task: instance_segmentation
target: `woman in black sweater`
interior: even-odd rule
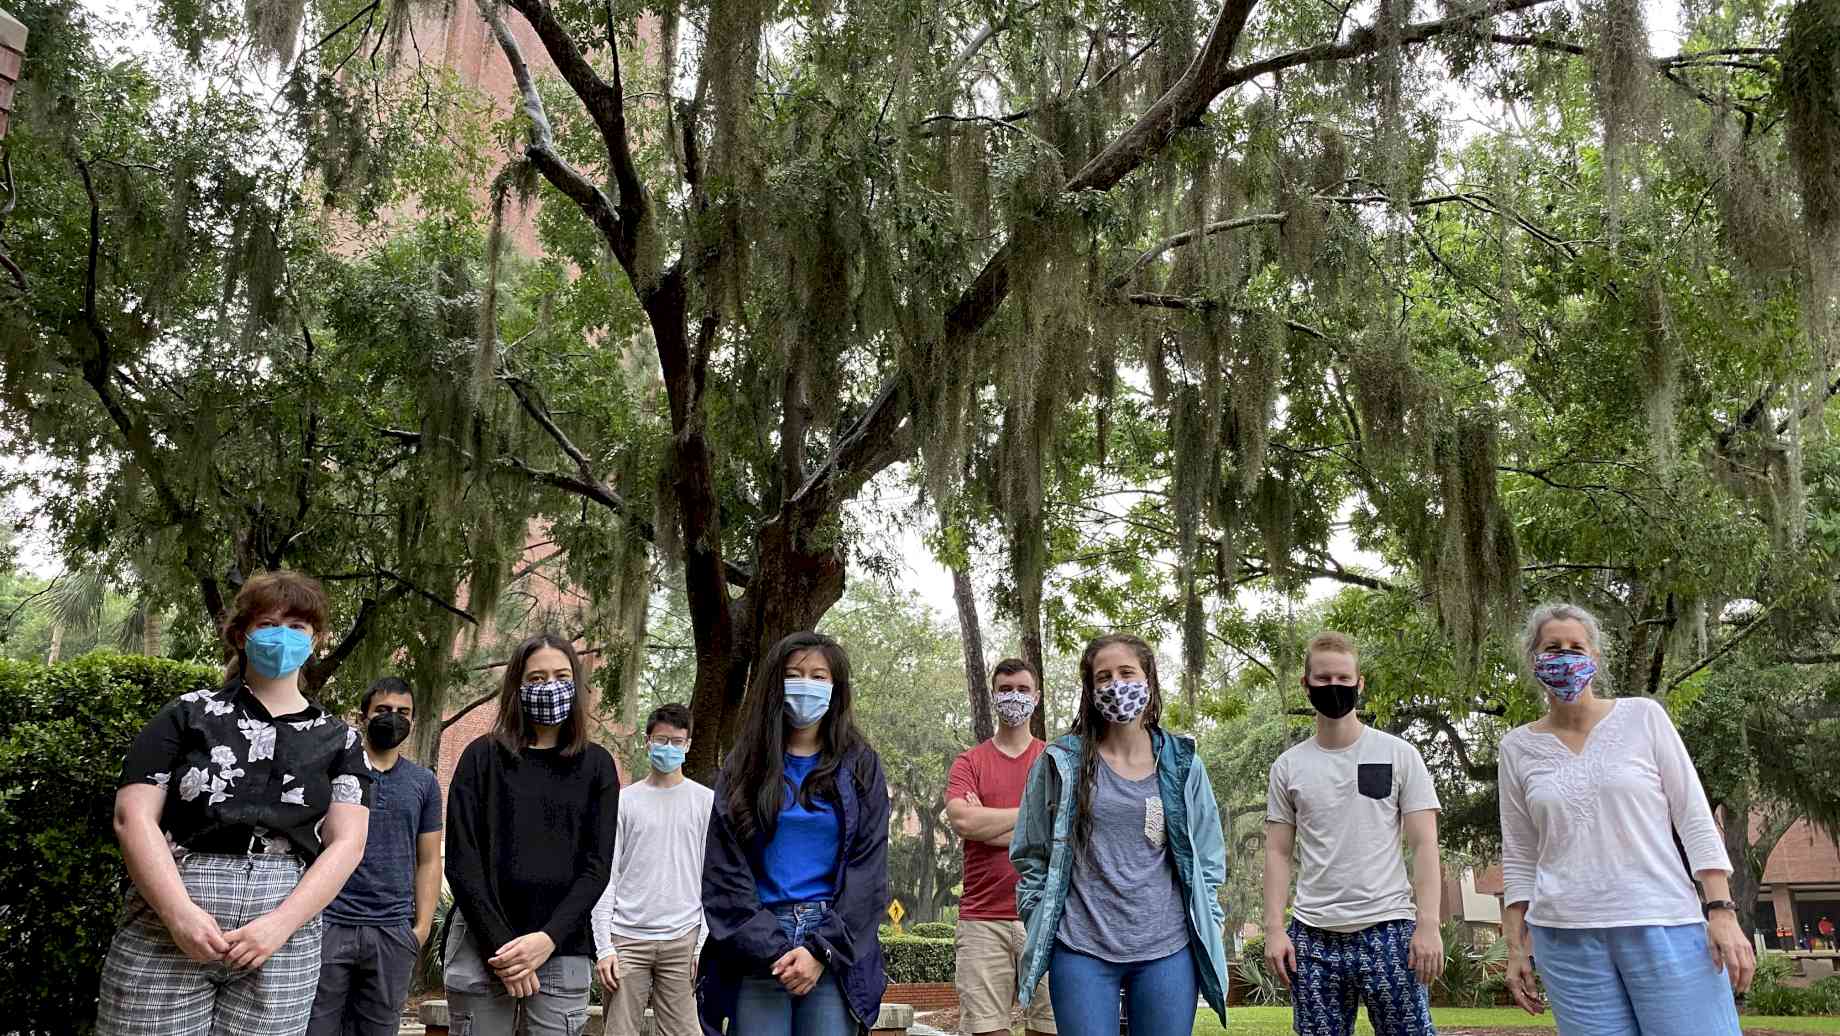
[[[604,748],[587,742],[582,667],[572,644],[547,633],[525,641],[507,663],[495,731],[468,744],[459,762],[449,791],[445,870],[456,907],[446,935],[444,977],[454,1034],[578,1035],[586,1023],[593,949],[588,915],[606,885],[615,842],[619,784],[613,760]]]

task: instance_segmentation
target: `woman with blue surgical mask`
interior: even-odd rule
[[[1543,980],[1561,1036],[1739,1035],[1733,993],[1747,990],[1755,967],[1754,950],[1739,926],[1729,887],[1731,864],[1692,761],[1662,705],[1646,697],[1607,698],[1599,625],[1589,611],[1559,603],[1536,609],[1527,622],[1523,642],[1527,672],[1546,700],[1547,716],[1504,736],[1499,752],[1499,797],[1503,837],[1504,931],[1510,949],[1506,979],[1512,997],[1531,1014],[1542,1009],[1534,973]]]
[[[462,752],[448,793],[445,872],[455,899],[444,939],[444,981],[454,1032],[527,1036],[580,1033],[586,1020],[594,951],[590,914],[607,885],[615,846],[620,789],[617,771],[607,750],[589,741],[583,666],[572,643],[546,633],[526,640],[510,656],[497,700],[498,718],[494,731],[471,742]]]
[[[372,775],[356,731],[307,697],[303,673],[328,624],[328,599],[317,580],[286,570],[255,575],[240,588],[223,638],[232,655],[222,688],[193,690],[164,707],[140,732],[126,756],[113,822],[132,884],[105,961],[100,990],[98,1032],[112,1036],[232,1036],[261,1033],[294,1036],[305,1031],[318,983],[321,913],[357,866],[366,844]]]
[[[742,730],[717,781],[703,874],[703,908],[708,930],[701,968],[700,1006],[706,1028],[751,1036],[855,1036],[874,1024],[886,982],[877,929],[890,897],[887,878],[889,798],[881,763],[854,724],[848,657],[835,640],[818,633],[796,633],[778,642],[757,669]]]

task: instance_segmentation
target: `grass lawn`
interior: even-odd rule
[[[1270,1008],[1244,1007],[1229,1009],[1230,1024],[1224,1031],[1210,1013],[1199,1021],[1194,1031],[1195,1036],[1284,1036],[1292,1033],[1290,1009],[1286,1007]],[[1531,1028],[1552,1029],[1554,1024],[1550,1012],[1536,1018],[1517,1010],[1503,1009],[1464,1010],[1460,1009],[1436,1009],[1433,1013],[1437,1026],[1473,1028],[1500,1027],[1504,1029]],[[1744,1016],[1742,1020],[1744,1030],[1771,1030],[1802,1033],[1840,1033],[1840,1017],[1771,1018]],[[1364,1036],[1372,1036],[1363,1012],[1357,1031]]]

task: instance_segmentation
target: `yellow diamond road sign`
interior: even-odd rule
[[[887,910],[887,914],[895,928],[899,931],[903,917],[905,916],[905,910],[899,900],[893,900]]]

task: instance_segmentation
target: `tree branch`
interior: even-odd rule
[[[636,248],[640,228],[648,210],[645,190],[633,159],[625,122],[623,88],[617,44],[611,42],[612,80],[603,80],[583,55],[546,0],[509,0],[511,6],[522,14],[531,25],[560,75],[582,102],[600,134],[619,196],[613,207],[618,215],[620,235],[608,242],[642,294],[656,281],[656,263],[641,263]],[[651,266],[643,271],[634,266]]]
[[[1170,250],[1214,234],[1251,226],[1283,224],[1287,217],[1287,213],[1263,213],[1219,221],[1173,235],[1143,253],[1120,273],[1107,282],[1104,291],[1111,292],[1119,290],[1142,269]]]
[[[628,240],[628,232],[615,206],[597,186],[560,156],[555,147],[553,130],[547,112],[519,46],[493,0],[477,0],[478,10],[491,29],[510,66],[530,122],[529,140],[525,155],[549,181],[579,206],[613,249]]]
[[[381,599],[365,597],[351,625],[332,651],[310,663],[306,668],[305,676],[309,687],[315,690],[322,688],[371,632],[381,611],[393,605],[409,592],[407,586],[400,584],[387,591]]]

